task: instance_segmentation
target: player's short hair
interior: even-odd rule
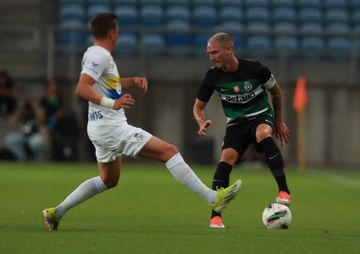
[[[90,24],[90,29],[92,34],[94,38],[100,39],[104,39],[108,33],[108,32],[112,31],[116,29],[117,21],[117,17],[115,14],[111,13],[100,13],[102,14],[98,14],[91,19]]]
[[[224,32],[220,32],[215,34],[209,38],[208,43],[210,43],[215,42],[215,41],[220,43],[221,45],[225,47],[229,45],[233,46],[234,44],[232,39],[230,35]]]

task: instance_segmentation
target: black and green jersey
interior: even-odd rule
[[[208,102],[215,89],[217,91],[220,97],[224,113],[228,120],[246,118],[258,115],[265,112],[273,116],[273,111],[268,101],[266,89],[270,89],[275,85],[275,80],[269,69],[260,63],[260,62],[248,59],[239,59],[239,68],[234,72],[226,72],[214,66],[207,72],[199,90],[197,97],[200,101]]]

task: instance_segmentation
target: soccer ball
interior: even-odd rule
[[[262,220],[265,227],[269,229],[287,229],[289,226],[292,220],[292,215],[290,210],[287,206],[277,203],[272,203],[264,209],[262,216]]]

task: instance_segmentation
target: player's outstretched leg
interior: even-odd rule
[[[58,229],[58,227],[61,217],[56,217],[56,208],[54,207],[50,208],[47,208],[42,211],[42,215],[44,219],[45,223],[49,230],[49,231],[53,231]]]
[[[239,192],[242,184],[242,180],[237,180],[237,181],[228,187],[226,188],[220,188],[217,190],[216,197],[216,201],[211,206],[213,210],[219,213],[221,213],[227,206],[235,197]]]

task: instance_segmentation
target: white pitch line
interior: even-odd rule
[[[333,181],[347,186],[356,187],[360,187],[360,180],[350,179],[352,178],[346,177],[341,175],[326,171],[314,171],[315,174],[321,175]]]

